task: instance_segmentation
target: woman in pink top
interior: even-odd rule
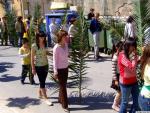
[[[66,31],[62,30],[60,30],[57,35],[57,44],[54,46],[53,51],[53,61],[54,75],[58,78],[59,84],[59,101],[62,105],[63,109],[67,112],[68,112],[68,104],[67,91],[66,84],[67,86],[68,72],[68,46],[66,42],[67,37],[68,35]]]

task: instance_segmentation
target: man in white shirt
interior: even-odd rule
[[[54,22],[56,21],[55,18],[52,18],[51,23],[49,26],[51,39],[53,47],[57,42],[56,38],[57,40],[57,36],[56,35],[59,29],[58,25]]]

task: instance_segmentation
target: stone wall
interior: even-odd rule
[[[87,14],[88,14],[88,13],[90,9],[90,8],[94,8],[95,10],[95,12],[99,12],[102,15],[116,15],[127,16],[131,14],[132,12],[133,6],[132,1],[134,0],[53,0],[55,1],[62,2],[66,2],[76,5],[81,5],[82,1],[83,3],[84,9],[84,13]],[[119,15],[118,13],[119,11]]]
[[[30,15],[33,15],[34,11],[34,8],[37,1],[41,6],[41,11],[43,15],[46,13],[47,13],[51,10],[49,10],[51,1],[60,2],[64,2],[79,6],[83,6],[85,15],[87,15],[91,7],[95,9],[95,12],[99,12],[102,15],[114,15],[127,16],[131,14],[132,14],[133,5],[132,2],[134,0],[13,0],[13,4],[12,5],[16,11],[17,15],[21,15],[22,14],[21,9],[21,1],[23,1],[22,5],[23,9],[24,10],[22,10],[25,18],[28,15],[25,13],[28,9],[28,5],[27,4],[29,1],[29,11]],[[0,3],[0,8],[1,12],[0,13],[0,17],[2,17],[5,13]]]

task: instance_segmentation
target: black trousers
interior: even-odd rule
[[[33,75],[31,71],[30,73],[31,70],[29,69],[31,69],[30,66],[31,65],[22,65],[22,72],[21,77],[21,81],[24,82],[26,77],[27,77],[28,72],[29,74],[29,79],[30,83],[33,83],[34,81],[34,75]]]
[[[36,67],[36,71],[40,84],[40,88],[45,88],[45,84],[48,72],[48,65],[44,66],[36,66],[35,69]]]
[[[3,33],[1,39],[2,37],[2,42],[1,42],[3,46],[4,41],[6,46],[7,44],[8,46],[8,34],[9,33],[5,32]]]
[[[66,84],[67,86],[68,72],[68,68],[64,68],[66,69],[58,69],[58,74],[59,88],[59,101],[62,105],[62,107],[66,109],[67,107],[68,109],[68,100],[67,93],[67,89]]]

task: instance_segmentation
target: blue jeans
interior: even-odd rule
[[[131,109],[129,113],[136,113],[134,112],[139,111],[138,100],[139,92],[139,88],[137,83],[130,85],[126,85],[120,84],[121,92],[122,95],[121,100],[121,105],[119,113],[127,113],[128,102],[129,100],[129,96],[132,95],[133,104],[132,105]]]
[[[150,111],[150,98],[145,98],[144,96],[140,95],[139,96],[139,105],[142,111]]]
[[[19,32],[17,32],[18,38],[18,46],[21,47],[22,45],[23,33]]]

